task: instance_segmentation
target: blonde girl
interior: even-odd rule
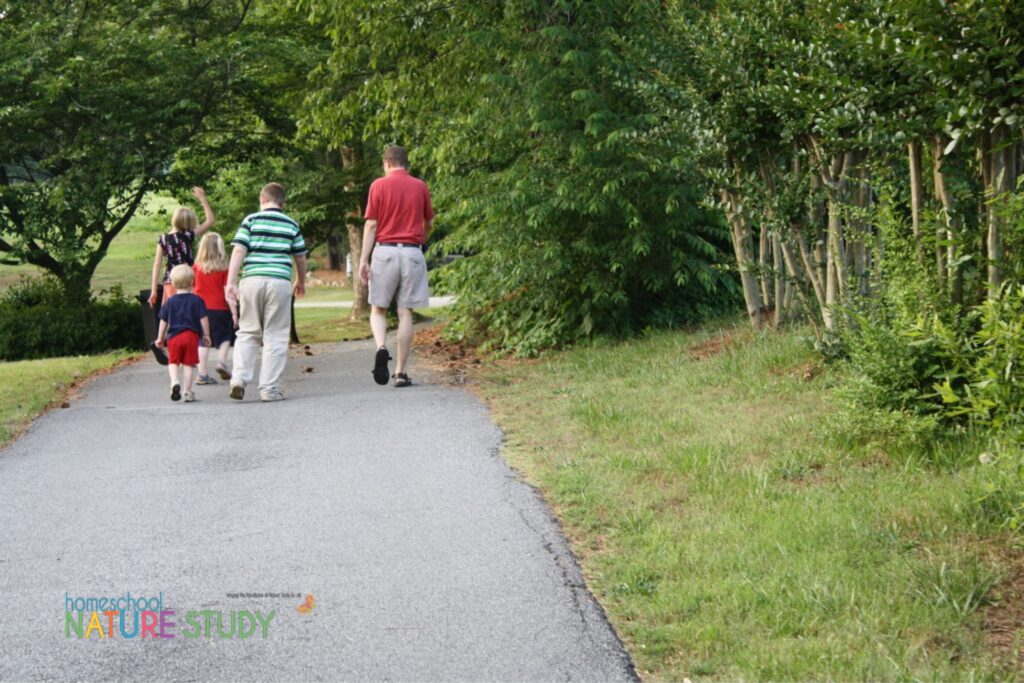
[[[175,266],[184,264],[189,266],[193,265],[193,243],[196,237],[203,235],[215,222],[215,217],[203,188],[194,186],[191,191],[203,207],[205,221],[199,224],[197,215],[192,209],[183,206],[176,209],[172,217],[171,230],[158,238],[155,256],[152,268],[150,306],[154,308],[157,304],[157,285],[161,265],[166,263],[163,281],[163,303],[174,294],[175,289],[170,279],[170,272]]]
[[[217,373],[224,380],[229,380],[231,375],[226,366],[228,350],[231,344],[234,328],[237,323],[237,311],[235,306],[228,303],[225,296],[225,286],[227,282],[228,264],[224,241],[219,234],[211,232],[204,235],[200,243],[193,268],[195,275],[194,292],[203,300],[208,312],[212,344],[218,351]],[[207,368],[209,347],[200,348],[198,385],[217,384],[216,380],[209,375]]]

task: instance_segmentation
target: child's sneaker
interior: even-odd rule
[[[214,385],[218,384],[217,380],[208,375],[199,375],[195,383],[197,385]]]
[[[184,399],[183,397],[184,402],[193,402],[196,400],[192,391],[187,391],[185,392],[184,393]]]
[[[170,397],[172,401],[179,401],[181,398],[181,387],[179,383],[174,383],[171,388]]]

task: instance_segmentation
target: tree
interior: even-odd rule
[[[472,254],[445,269],[439,282],[459,295],[450,330],[481,337],[501,349],[525,353],[599,333],[620,334],[652,324],[680,324],[698,319],[733,298],[732,279],[719,256],[726,237],[721,222],[698,206],[699,196],[690,159],[678,152],[689,144],[681,127],[669,124],[676,111],[652,110],[657,67],[670,56],[658,24],[662,11],[646,2],[485,3],[385,2],[305,3],[330,29],[336,46],[328,67],[340,101],[327,97],[323,124],[340,140],[406,143],[414,165],[426,172],[434,190],[439,227],[451,230],[440,248]]]
[[[252,1],[216,0],[204,3],[157,0],[141,3],[118,0],[103,3],[45,0],[12,5],[0,19],[0,46],[5,56],[0,68],[0,250],[6,260],[32,263],[57,275],[71,300],[87,300],[92,274],[147,192],[185,187],[205,179],[179,172],[174,162],[192,154],[236,158],[245,154],[265,122],[278,114],[266,86],[272,81],[275,36],[261,32],[256,18],[260,10]]]

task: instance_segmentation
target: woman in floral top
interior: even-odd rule
[[[157,287],[160,268],[166,263],[163,280],[163,296],[161,304],[176,293],[168,275],[174,267],[182,264],[192,266],[194,261],[192,247],[194,241],[215,224],[215,217],[203,188],[195,187],[191,190],[203,207],[205,221],[199,225],[196,213],[188,207],[178,207],[172,217],[172,230],[158,238],[155,258],[153,264],[149,302],[150,306],[155,308],[157,304]]]

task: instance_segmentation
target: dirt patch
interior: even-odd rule
[[[735,342],[731,335],[726,334],[720,336],[714,337],[696,345],[690,347],[685,350],[686,355],[693,360],[705,360],[711,358],[731,349]]]
[[[307,278],[306,282],[307,286],[349,287],[351,283],[344,270],[336,270],[320,269],[310,273]]]
[[[986,645],[988,649],[997,659],[1009,668],[1019,670],[1024,664],[1024,559],[1018,559],[1011,574],[997,589],[997,601],[986,608],[983,613]]]
[[[414,347],[417,365],[428,369],[435,375],[434,379],[440,383],[455,385],[465,385],[471,381],[472,372],[480,366],[482,362],[475,349],[461,342],[453,342],[444,338],[444,324],[418,329],[414,334]]]

